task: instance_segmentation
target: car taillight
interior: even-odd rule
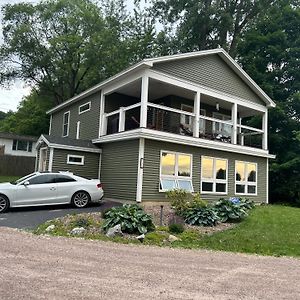
[[[98,190],[99,189],[102,188],[102,184],[100,183],[98,184],[97,185]]]

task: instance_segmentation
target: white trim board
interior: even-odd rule
[[[95,144],[100,143],[115,142],[125,140],[135,139],[142,138],[146,138],[159,141],[180,144],[197,147],[229,152],[243,154],[253,156],[271,158],[273,159],[277,156],[269,154],[267,150],[258,149],[245,146],[231,144],[229,143],[225,143],[186,136],[170,133],[162,132],[145,128],[139,128],[134,130],[117,133],[110,135],[103,136],[97,139],[91,140]]]

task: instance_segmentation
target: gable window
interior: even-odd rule
[[[70,113],[69,111],[65,113],[64,112],[63,119],[63,132],[62,136],[65,137],[67,137],[69,134],[69,129],[70,117]]]
[[[91,102],[89,102],[84,104],[80,106],[79,107],[79,114],[81,114],[90,110],[91,108]]]
[[[201,163],[201,193],[210,193],[227,194],[228,184],[228,159],[218,158],[212,157],[202,156]]]
[[[67,164],[80,165],[84,165],[84,156],[74,155],[68,155],[67,158]]]
[[[257,165],[256,163],[240,161],[236,161],[235,164],[235,179],[236,177],[235,188],[236,194],[245,195],[257,195]]]
[[[23,151],[32,152],[32,143],[31,141],[19,140],[13,140],[13,143],[12,150],[19,151]]]
[[[163,192],[174,189],[183,189],[190,192],[193,192],[192,177],[192,155],[188,154],[178,153],[165,151],[161,151],[160,174],[160,186],[159,190]]]

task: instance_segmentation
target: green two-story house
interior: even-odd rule
[[[143,60],[139,63],[123,71],[48,111],[51,119],[49,134],[40,137],[37,147],[36,171],[70,171],[81,176],[92,178],[100,178],[103,184],[106,198],[118,200],[149,201],[165,201],[165,191],[179,187],[192,192],[200,192],[203,199],[215,200],[221,197],[245,196],[259,202],[268,202],[268,160],[273,157],[268,150],[268,109],[276,105],[261,89],[222,48]],[[255,115],[260,128],[249,127],[247,121]]]

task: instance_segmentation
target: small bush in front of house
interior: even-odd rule
[[[254,204],[250,201],[246,199],[234,198],[227,199],[221,198],[220,200],[215,203],[214,207],[215,211],[220,219],[221,222],[235,221],[239,221],[243,219],[248,216],[248,210],[252,208],[253,208]]]
[[[207,207],[201,207],[191,208],[186,211],[184,215],[184,219],[187,224],[198,226],[216,226],[219,220],[219,218],[216,212],[213,207],[209,206],[205,206]]]
[[[177,234],[179,234],[183,232],[184,232],[185,229],[183,224],[179,224],[175,223],[174,224],[170,224],[169,227],[169,232]]]
[[[194,194],[191,202],[189,203],[188,208],[204,208],[208,206],[208,204],[205,200],[201,199],[200,193],[195,193],[197,194]]]
[[[103,217],[104,217],[105,221],[102,228],[106,231],[110,228],[114,227],[116,225],[120,224],[123,232],[128,233],[138,233],[142,234],[154,230],[154,226],[151,215],[145,213],[143,209],[139,206],[135,204],[125,204],[120,207],[114,207],[109,210],[105,213]]]
[[[182,189],[174,189],[166,192],[166,197],[170,200],[172,208],[174,209],[176,214],[179,216],[183,216],[184,212],[188,209],[189,205],[189,204],[192,200],[192,194]]]

